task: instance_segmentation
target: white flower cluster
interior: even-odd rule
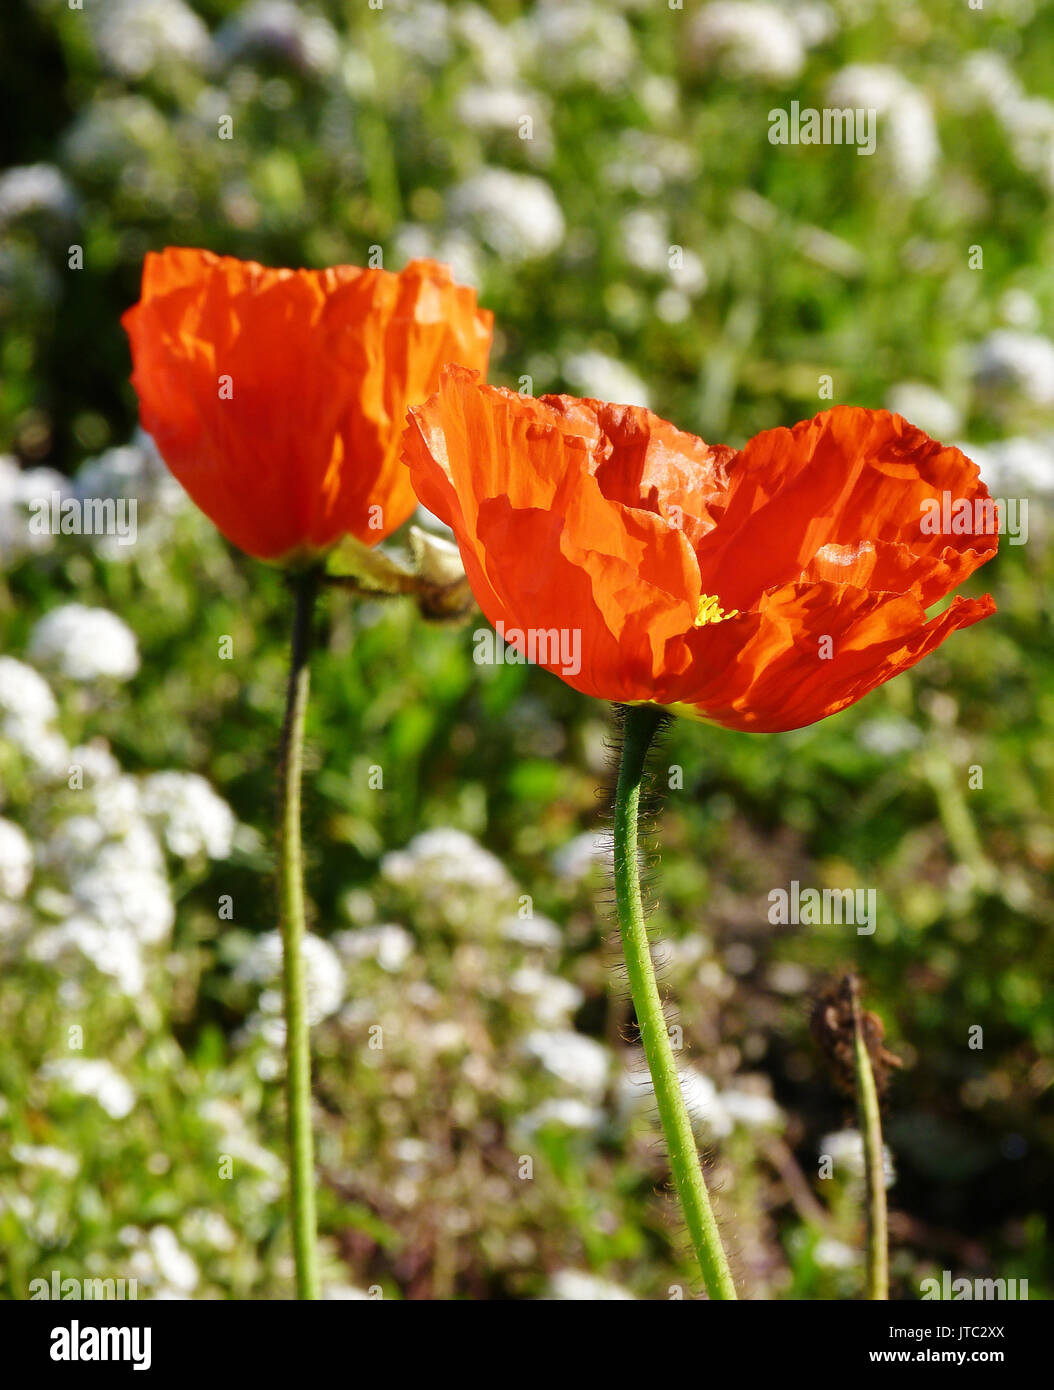
[[[444,827],[423,832],[412,839],[405,848],[385,854],[380,865],[382,876],[393,883],[426,887],[430,885],[457,887],[510,895],[515,886],[503,863],[470,836],[460,830]]]
[[[124,682],[135,676],[139,668],[138,647],[134,633],[117,615],[107,610],[71,603],[52,610],[36,623],[29,639],[28,656],[42,665],[55,667],[71,680],[83,682],[107,679]]]
[[[894,68],[882,65],[853,64],[839,71],[828,84],[827,99],[833,107],[873,110],[877,113],[877,147],[880,155],[887,158],[895,181],[905,193],[921,194],[931,183],[940,158],[940,149],[932,108],[925,94]]]
[[[861,1133],[856,1129],[846,1129],[823,1136],[820,1141],[818,1150],[821,1156],[827,1156],[831,1158],[836,1173],[847,1172],[854,1178],[863,1178],[865,1171],[865,1158]],[[889,1188],[894,1185],[896,1178],[892,1156],[888,1147],[883,1146],[884,1185]]]
[[[1041,407],[1054,407],[1054,341],[1044,335],[1006,328],[996,330],[983,340],[976,350],[974,368],[975,379],[981,386],[1010,387],[1031,403]]]
[[[69,482],[63,475],[46,468],[22,469],[13,457],[4,455],[0,457],[0,567],[12,567],[25,556],[45,553],[53,547],[55,538],[50,532],[30,529],[31,508],[39,498],[50,497],[56,493],[63,499],[69,493]]]
[[[75,198],[72,188],[57,166],[45,163],[11,167],[0,176],[0,228],[25,215],[43,212],[54,217],[70,217],[75,209]]]
[[[583,1271],[567,1269],[554,1273],[549,1282],[548,1298],[552,1300],[587,1301],[618,1301],[635,1300],[635,1295],[616,1283],[608,1281]]]
[[[276,57],[303,71],[323,74],[333,71],[340,61],[340,45],[337,35],[327,20],[320,15],[305,12],[291,0],[255,0],[241,7],[217,33],[217,47],[228,60],[257,56]]]
[[[610,1054],[602,1044],[587,1036],[568,1029],[543,1030],[538,1028],[527,1035],[523,1043],[524,1054],[540,1063],[545,1071],[572,1090],[589,1099],[598,1100],[606,1088],[610,1067]]]
[[[0,656],[0,738],[14,746],[34,771],[46,779],[64,774],[68,764],[69,750],[65,741],[53,726],[57,713],[56,701],[49,685],[33,668],[9,656]]]
[[[260,1030],[261,1019],[250,1020],[246,1030],[251,1034],[261,1030],[268,1041],[280,1042],[284,1036],[280,984],[282,972],[282,942],[280,933],[276,930],[263,933],[255,939],[249,951],[238,964],[235,973],[238,978],[264,987],[259,1000],[261,1016],[276,1025]],[[344,998],[345,988],[344,970],[337,952],[327,941],[312,933],[306,933],[301,946],[305,973],[306,1009],[309,1024],[313,1026],[337,1012]]]
[[[71,1094],[90,1097],[113,1119],[123,1119],[131,1112],[135,1104],[135,1092],[131,1085],[107,1060],[86,1059],[62,1059],[45,1063],[39,1073],[42,1079],[54,1082]]]
[[[172,1230],[164,1226],[156,1226],[144,1231],[136,1227],[124,1227],[120,1233],[123,1244],[132,1248],[128,1266],[129,1276],[135,1278],[141,1287],[149,1290],[149,1297],[156,1299],[186,1299],[193,1293],[200,1280],[200,1272],[193,1258],[182,1246]]]
[[[204,778],[196,774],[167,771],[146,776],[141,785],[140,802],[142,813],[161,834],[168,850],[178,858],[189,860],[202,856],[220,860],[228,858],[232,850],[236,822],[230,807],[212,789]]]
[[[236,823],[230,809],[200,777],[177,773],[161,773],[138,780],[125,774],[105,744],[99,741],[71,749],[55,727],[57,708],[50,686],[35,670],[11,657],[0,657],[0,741],[10,744],[24,759],[34,796],[30,810],[33,849],[25,831],[8,820],[0,820],[0,885],[6,898],[0,932],[25,931],[28,956],[53,963],[73,955],[112,979],[123,994],[137,998],[145,987],[145,949],[164,943],[171,931],[175,914],[159,834],[176,857],[229,857]],[[111,673],[128,669],[135,642],[121,625],[116,651],[104,652],[100,666]],[[50,882],[41,886],[32,904],[20,902],[30,885],[34,862]],[[56,623],[31,647],[44,655],[57,654]],[[70,673],[84,678],[90,662],[80,651]]]
[[[886,401],[887,408],[901,416],[938,440],[944,441],[955,436],[962,427],[962,415],[958,408],[942,394],[924,383],[909,381],[900,383],[891,388]]]
[[[470,227],[502,260],[517,263],[550,255],[562,244],[565,231],[564,216],[550,186],[538,177],[487,166],[481,169],[454,187],[449,196],[449,211],[454,223]]]
[[[689,41],[691,55],[698,65],[705,68],[715,66],[730,76],[751,78],[770,83],[783,83],[797,77],[804,67],[807,47],[806,33],[815,31],[799,28],[792,15],[777,5],[756,0],[714,0],[699,11],[691,27]]]
[[[769,1096],[746,1086],[732,1087],[719,1091],[710,1078],[696,1068],[690,1066],[682,1069],[679,1074],[681,1088],[693,1127],[704,1140],[713,1140],[727,1137],[736,1126],[761,1129],[778,1128],[782,1122],[782,1112]],[[640,1070],[624,1072],[619,1085],[619,1109],[623,1120],[640,1111],[654,1110],[654,1086],[646,1071]]]
[[[212,47],[209,32],[201,18],[182,0],[108,0],[107,5],[89,8],[99,55],[106,66],[119,76],[134,81],[144,77],[160,64],[174,62],[205,66],[211,61]]]
[[[1037,176],[1048,192],[1054,193],[1054,103],[1047,98],[1028,95],[1007,60],[997,53],[983,50],[971,54],[965,61],[958,87],[959,95],[987,108],[996,116],[1006,134],[1016,161],[1022,169]]]
[[[648,407],[650,403],[648,389],[635,372],[617,360],[601,352],[590,350],[569,355],[563,362],[563,374],[577,395],[623,404]]]

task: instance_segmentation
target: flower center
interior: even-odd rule
[[[708,624],[721,622],[739,615],[739,610],[737,609],[726,612],[722,609],[716,595],[702,595],[699,600],[696,616],[694,621],[696,626],[704,626]]]

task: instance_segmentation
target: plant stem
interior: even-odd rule
[[[888,1235],[883,1143],[879,1103],[870,1056],[862,1027],[857,984],[854,978],[850,983],[853,1012],[857,1111],[865,1158],[865,1179],[867,1198],[867,1296],[869,1300],[888,1301]]]
[[[624,711],[624,731],[615,803],[614,864],[617,909],[632,998],[669,1154],[670,1166],[696,1255],[711,1299],[735,1300],[735,1288],[709,1200],[656,981],[642,904],[638,855],[638,830],[640,795],[648,749],[663,716],[654,706],[627,706]]]
[[[295,599],[288,692],[279,753],[280,785],[279,812],[279,886],[283,963],[283,999],[285,1024],[287,1126],[290,1163],[290,1202],[298,1299],[319,1299],[311,1098],[310,1047],[303,954],[305,923],[301,828],[302,745],[309,692],[312,622],[318,585],[318,572],[309,569],[292,576]]]

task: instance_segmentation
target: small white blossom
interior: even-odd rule
[[[33,165],[15,166],[0,175],[0,227],[28,213],[44,212],[57,216],[71,216],[74,209],[75,199],[71,186],[58,168],[51,164],[39,163]]]
[[[975,377],[984,385],[1008,386],[1018,391],[1032,403],[1042,406],[1054,406],[1054,341],[1044,335],[1009,329],[1000,329],[991,333],[977,348],[975,359]]]
[[[523,1044],[525,1054],[534,1058],[553,1076],[575,1090],[587,1096],[597,1096],[602,1093],[607,1083],[611,1058],[603,1045],[584,1035],[567,1029],[556,1030],[536,1030],[527,1035]]]
[[[450,194],[450,212],[455,221],[468,224],[503,260],[521,262],[549,255],[562,244],[565,230],[564,216],[551,188],[539,178],[487,166],[456,186]]]
[[[93,1098],[113,1119],[124,1119],[135,1105],[135,1093],[129,1082],[107,1061],[99,1059],[61,1059],[43,1064],[40,1074],[43,1079],[57,1082],[69,1092]]]
[[[563,1270],[553,1274],[550,1280],[548,1298],[555,1300],[586,1301],[618,1301],[635,1300],[635,1295],[616,1283],[602,1279],[583,1271]]]
[[[0,898],[20,899],[24,896],[32,877],[34,861],[33,847],[21,827],[10,821],[0,818]]]
[[[79,1159],[75,1155],[51,1146],[34,1146],[17,1143],[11,1146],[11,1155],[15,1162],[25,1167],[42,1169],[55,1172],[66,1178],[76,1177],[80,1167]]]
[[[344,971],[337,953],[329,943],[313,933],[305,933],[302,944],[307,1002],[308,1023],[313,1026],[338,1011],[343,1000],[345,987]],[[279,931],[269,931],[257,938],[247,956],[240,962],[236,972],[238,977],[262,985],[275,985],[281,980],[282,964],[282,940]],[[281,996],[276,989],[265,990],[261,1000],[261,1010],[275,1014],[274,1023],[280,1025]],[[275,1041],[282,1031],[280,1027],[274,1029]]]
[[[530,1001],[534,1015],[541,1025],[548,1026],[566,1022],[570,1016],[583,1002],[583,993],[577,986],[545,971],[532,967],[524,967],[514,972],[509,981],[509,987],[513,994],[522,996]]]
[[[789,17],[777,6],[756,0],[714,0],[701,9],[691,27],[689,41],[692,54],[699,64],[706,67],[717,66],[730,75],[777,83],[789,81],[799,75],[805,63],[806,49],[801,32]]]
[[[924,383],[910,381],[897,384],[889,392],[886,403],[889,410],[898,414],[933,437],[942,441],[957,435],[962,425],[961,413],[955,405],[939,392]]]
[[[382,859],[380,868],[383,876],[393,883],[404,884],[454,886],[501,893],[512,892],[514,884],[502,863],[464,832],[451,828],[438,828],[420,833],[402,850],[389,852]]]
[[[139,670],[139,657],[135,635],[122,620],[110,611],[73,603],[54,609],[38,621],[31,633],[28,651],[31,658],[43,664],[53,664],[73,681],[89,682],[103,677],[121,681],[130,680]]]
[[[594,1133],[602,1129],[605,1123],[604,1111],[573,1097],[549,1098],[542,1102],[520,1119],[517,1125],[517,1130],[527,1138],[546,1126],[556,1126],[575,1131]]]
[[[414,937],[401,925],[388,923],[339,932],[333,937],[333,943],[345,961],[351,962],[367,959],[375,961],[381,968],[390,973],[398,973],[414,951]]]
[[[646,386],[636,374],[622,363],[599,351],[587,351],[570,355],[563,363],[563,374],[577,394],[599,400],[645,407],[649,407],[649,394]]]
[[[199,16],[181,0],[107,0],[107,4],[91,11],[100,56],[111,70],[124,78],[138,81],[160,63],[174,60],[194,64],[206,64],[211,57],[211,42],[208,29]]]
[[[233,813],[227,803],[215,793],[205,779],[195,774],[171,771],[153,774],[145,778],[141,787],[141,804],[143,815],[157,826],[167,847],[174,855],[185,860],[205,855],[214,860],[227,859],[231,854],[236,823]]]
[[[928,98],[895,68],[881,65],[853,64],[837,73],[828,86],[827,99],[833,106],[876,111],[877,115],[877,149],[887,153],[895,180],[907,193],[921,193],[932,180],[940,155],[935,121]]]

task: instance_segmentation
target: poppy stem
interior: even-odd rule
[[[689,1115],[680,1085],[677,1067],[655,975],[642,902],[638,850],[639,808],[646,759],[654,735],[665,716],[654,706],[626,706],[624,710],[624,730],[615,802],[614,865],[617,911],[634,1008],[669,1153],[670,1166],[696,1256],[710,1297],[716,1300],[735,1300],[736,1292],[707,1191]]]
[[[888,1301],[888,1241],[883,1139],[878,1094],[869,1052],[862,1025],[857,979],[850,977],[849,984],[852,1002],[858,1123],[864,1149],[867,1220],[867,1298],[873,1301]]]
[[[317,1259],[314,1163],[311,1118],[311,1068],[303,947],[305,919],[301,825],[301,791],[303,738],[309,692],[312,622],[319,577],[314,569],[292,575],[295,598],[288,691],[279,752],[280,786],[279,811],[279,888],[283,965],[283,1002],[285,1022],[287,1125],[290,1164],[290,1200],[298,1299],[315,1300],[320,1296]]]

